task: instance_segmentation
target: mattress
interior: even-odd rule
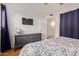
[[[59,37],[57,38],[53,38],[44,40],[37,42],[27,44],[24,46],[19,54],[19,56],[79,56],[79,40],[75,39],[68,38],[64,37]]]

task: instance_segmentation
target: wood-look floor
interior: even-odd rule
[[[19,49],[10,49],[5,51],[1,53],[0,52],[0,56],[18,56],[21,50],[21,48],[17,48]]]

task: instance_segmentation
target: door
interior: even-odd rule
[[[55,18],[53,16],[51,19],[50,17],[47,21],[47,38],[50,38],[55,37]]]

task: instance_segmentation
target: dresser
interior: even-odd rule
[[[16,48],[20,48],[24,46],[26,44],[39,41],[43,38],[41,36],[43,35],[40,33],[34,33],[36,34],[32,34],[20,35],[15,35],[15,43],[14,47]]]

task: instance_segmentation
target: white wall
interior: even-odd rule
[[[47,34],[46,31],[47,27],[46,29],[46,24],[47,24],[44,17],[40,17],[39,15],[34,15],[31,13],[26,12],[28,13],[23,12],[23,10],[19,10],[21,11],[19,13],[17,9],[18,7],[8,4],[6,4],[8,16],[8,23],[10,36],[11,46],[13,49],[15,41],[15,37],[13,36],[17,35],[16,30],[16,28],[21,28],[23,30],[23,34],[27,34],[38,33],[42,33],[43,34],[42,38],[45,39]],[[22,17],[31,18],[33,18],[33,21],[34,25],[22,25]],[[25,10],[26,10],[26,9],[25,8]]]
[[[47,21],[46,17],[42,17],[40,20],[40,32],[42,33],[42,37],[43,41],[45,39],[47,39]]]

